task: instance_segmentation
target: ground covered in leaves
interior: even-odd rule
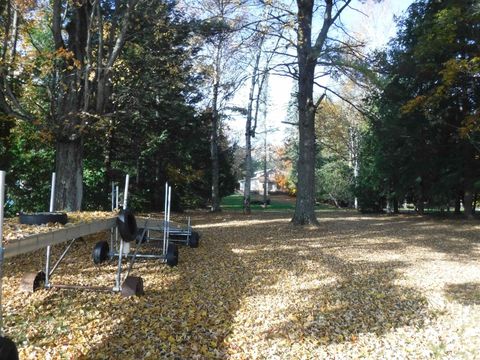
[[[168,358],[189,359],[221,358],[226,359],[279,359],[436,358],[480,358],[480,223],[476,221],[437,219],[404,215],[394,217],[361,215],[355,212],[321,212],[319,228],[298,228],[290,225],[290,214],[266,213],[250,215],[194,213],[193,223],[202,236],[199,249],[181,248],[178,267],[170,268],[154,260],[138,262],[131,273],[144,278],[145,296],[125,298],[115,294],[54,289],[27,294],[17,291],[24,272],[41,270],[43,263],[43,251],[7,260],[3,288],[4,331],[18,344],[22,359],[152,359]],[[113,286],[115,264],[95,266],[91,260],[91,251],[95,242],[108,235],[99,235],[74,244],[72,252],[53,277],[52,282]],[[56,247],[54,253],[59,254],[63,248]]]
[[[3,238],[5,243],[7,243],[30,236],[30,235],[44,233],[64,228],[72,227],[81,223],[87,223],[102,219],[110,218],[116,216],[118,213],[110,212],[94,211],[96,212],[71,212],[67,213],[67,223],[63,225],[59,223],[50,223],[38,225],[29,225],[20,223],[18,217],[4,219]]]

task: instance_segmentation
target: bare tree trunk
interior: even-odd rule
[[[473,200],[474,190],[473,181],[471,177],[469,177],[465,179],[465,191],[463,199],[464,213],[465,217],[468,219],[472,219],[473,217]]]
[[[292,221],[295,225],[314,224],[318,224],[315,213],[315,159],[316,155],[314,123],[315,109],[312,98],[313,94],[314,62],[308,58],[308,54],[299,54],[299,62],[304,63],[299,66],[299,83],[298,100],[299,122],[299,156],[297,165],[298,177],[295,212]]]
[[[423,196],[421,196],[418,200],[416,204],[416,210],[419,215],[424,215],[424,211],[425,211],[424,207],[424,203]]]
[[[470,144],[464,146],[464,193],[463,200],[464,214],[467,219],[473,219],[473,208],[474,188],[474,176],[473,169],[475,168],[474,159],[474,155],[472,152]]]
[[[266,136],[267,138],[266,125],[265,127],[265,131],[264,150],[264,176],[263,197],[263,203],[265,208],[267,207],[268,203],[268,187],[269,179],[267,165],[267,143]]]
[[[461,212],[461,196],[457,194],[456,198],[455,199],[454,213],[457,215],[459,215]]]
[[[478,193],[476,191],[473,198],[472,209],[472,214],[475,214],[476,212],[476,206],[478,197]]]
[[[82,176],[83,168],[83,144],[81,138],[75,141],[57,142],[56,149],[56,174],[57,172],[56,183],[55,210],[75,211],[81,209],[83,194]]]
[[[157,210],[158,211],[163,211],[164,202],[161,200],[164,200],[165,187],[163,185],[161,179],[160,166],[160,162],[157,158],[154,165],[155,167],[154,172],[155,170],[155,183],[159,184],[158,186],[154,186],[152,199],[152,203],[153,209]]]
[[[336,208],[340,208],[340,206],[336,198],[330,193],[328,193],[329,196],[334,203]]]
[[[59,59],[56,64],[56,71],[57,77],[55,87],[52,91],[53,97],[51,114],[56,132],[56,197],[56,208],[71,211],[76,211],[81,209],[83,193],[83,149],[82,120],[80,116],[84,91],[81,71],[70,64],[68,59]],[[72,17],[66,27],[69,40],[67,50],[73,52],[75,59],[83,68],[84,63],[88,28],[89,13],[86,5],[75,7]],[[62,32],[62,0],[55,0],[53,6],[52,29],[56,50],[65,48]]]
[[[211,210],[212,212],[216,212],[220,211],[219,179],[219,168],[218,145],[218,116],[219,116],[217,107],[218,97],[218,86],[219,86],[218,82],[214,84],[213,99],[212,121],[210,150],[212,171],[212,176],[211,195],[212,199]]]
[[[315,213],[315,159],[316,155],[314,122],[315,114],[315,106],[313,102],[313,89],[316,58],[312,58],[311,37],[311,27],[312,21],[313,1],[302,1],[298,0],[298,18],[303,20],[299,23],[297,51],[299,73],[297,101],[298,101],[299,129],[299,156],[297,165],[298,177],[295,211],[292,220],[295,225],[313,224],[318,224]]]
[[[315,135],[315,112],[324,96],[315,104],[313,100],[313,89],[315,77],[315,68],[318,60],[321,56],[331,26],[345,9],[349,6],[351,0],[345,0],[342,5],[335,8],[336,14],[333,16],[334,0],[323,0],[324,6],[323,23],[315,40],[312,44],[312,24],[314,7],[322,7],[313,0],[297,0],[298,11],[297,16],[297,41],[296,45],[298,70],[298,90],[297,99],[298,103],[299,137],[299,156],[297,166],[298,176],[296,206],[292,221],[295,225],[312,224],[318,224],[315,214],[315,160],[316,156]]]
[[[399,202],[397,197],[395,196],[393,199],[393,212],[396,214],[400,213],[399,212]]]
[[[359,172],[359,167],[358,154],[359,144],[358,146],[359,141],[358,136],[359,138],[359,132],[355,123],[349,127],[349,148],[350,164],[353,171],[353,184],[356,188]],[[357,196],[354,196],[354,208],[358,210],[358,200]]]
[[[246,127],[245,134],[246,147],[245,162],[245,184],[244,189],[243,208],[244,214],[251,214],[251,187],[252,165],[252,154],[251,139],[255,134],[252,128],[253,106],[255,98],[254,99],[255,88],[257,84],[257,76],[260,58],[261,56],[261,52],[259,49],[255,62],[251,81],[247,111]],[[257,105],[257,111],[258,109],[258,103]]]
[[[243,208],[243,212],[247,215],[251,213],[251,181],[252,167],[251,144],[251,117],[247,115],[246,128],[245,139],[246,143],[245,166],[245,182],[244,187]]]
[[[219,172],[220,172],[219,164],[218,143],[219,119],[219,92],[221,68],[221,61],[222,53],[221,55],[222,43],[220,43],[217,49],[215,61],[215,72],[213,88],[212,111],[212,122],[210,140],[211,173],[211,212],[219,212],[220,210]]]

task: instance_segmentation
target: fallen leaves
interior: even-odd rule
[[[4,241],[8,242],[23,238],[30,235],[44,233],[54,230],[72,226],[81,223],[87,223],[95,220],[104,219],[116,216],[117,213],[96,211],[94,212],[73,212],[67,213],[68,218],[68,222],[64,225],[57,223],[51,223],[39,225],[32,225],[20,224],[18,218],[9,218],[5,219],[4,224],[3,233]]]
[[[203,234],[199,249],[181,248],[178,268],[169,268],[156,261],[140,261],[135,264],[132,275],[143,277],[146,295],[138,298],[123,298],[115,294],[51,289],[28,295],[16,291],[23,272],[40,270],[43,265],[43,251],[11,259],[5,268],[4,289],[4,321],[6,334],[16,340],[22,358],[117,359],[156,359],[165,358],[206,359],[210,358],[251,359],[381,358],[479,357],[480,342],[478,292],[480,281],[479,244],[474,235],[478,230],[478,222],[442,221],[411,217],[362,216],[355,213],[333,212],[320,215],[320,228],[301,229],[289,224],[289,215],[263,214],[248,216],[224,213],[219,215],[194,213],[193,225]],[[92,244],[108,235],[99,235],[73,245],[67,261],[51,279],[55,283],[113,286],[115,262],[100,266],[92,265],[91,256]],[[57,257],[64,248],[55,246],[52,255]]]

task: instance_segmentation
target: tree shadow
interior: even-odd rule
[[[205,221],[213,224],[211,228],[207,224],[199,229],[202,235],[199,248],[180,247],[179,265],[174,268],[148,262],[143,269],[137,269],[136,274],[144,279],[145,296],[126,298],[117,297],[113,300],[118,306],[110,312],[109,316],[119,321],[112,322],[107,335],[99,342],[91,346],[81,359],[116,359],[121,352],[121,357],[127,359],[151,359],[172,358],[185,359],[189,358],[226,357],[226,349],[223,344],[225,338],[230,333],[235,316],[246,288],[251,281],[253,274],[246,269],[244,263],[232,249],[244,228],[240,227],[228,229],[213,227],[221,217],[208,215],[204,218],[195,219],[195,225]],[[171,278],[170,282],[162,285],[160,278]]]
[[[395,284],[398,269],[405,265],[400,262],[384,262],[377,264],[363,261],[356,263],[346,262],[337,256],[325,255],[321,261],[337,276],[337,282],[302,291],[300,295],[309,305],[303,308],[296,306],[286,310],[292,314],[283,323],[268,331],[268,336],[275,334],[284,335],[288,333],[291,341],[302,341],[308,339],[319,344],[327,345],[332,343],[355,342],[359,335],[363,334],[372,333],[378,336],[404,326],[414,326],[421,328],[427,318],[431,318],[426,298],[413,288]]]
[[[231,353],[242,354],[242,346],[230,340],[234,331],[245,331],[245,337],[266,342],[281,338],[299,342],[307,340],[322,345],[354,341],[360,334],[369,333],[381,335],[400,327],[413,325],[422,327],[426,319],[434,316],[429,312],[425,297],[416,289],[401,285],[402,272],[411,265],[407,254],[396,260],[388,256],[412,247],[421,247],[445,253],[453,258],[472,250],[474,242],[466,238],[456,249],[442,246],[443,235],[464,238],[456,229],[441,229],[435,234],[432,229],[437,222],[415,217],[366,216],[348,212],[326,212],[319,216],[320,227],[299,228],[289,224],[291,214],[267,213],[244,216],[238,213],[196,214],[192,220],[202,234],[199,249],[181,248],[178,267],[169,268],[155,261],[142,261],[135,265],[132,275],[144,278],[145,296],[125,298],[112,294],[52,290],[21,298],[26,307],[6,320],[13,328],[25,323],[16,333],[21,342],[55,350],[55,357],[67,356],[61,348],[77,351],[78,359],[99,359],[222,358],[228,358]],[[91,246],[79,246],[71,264],[59,279],[75,279],[81,269],[90,280],[98,271],[91,261]],[[241,313],[248,311],[249,301],[262,301],[274,321],[248,325],[241,324]],[[29,332],[27,326],[45,331],[30,335],[20,335],[21,331]],[[285,303],[283,308],[273,301],[291,297],[293,303]],[[28,268],[28,259],[17,259]],[[52,336],[58,345],[51,345]]]
[[[393,239],[402,243],[402,246],[422,247],[448,256],[450,260],[456,261],[461,260],[467,261],[480,259],[480,249],[478,237],[478,220],[467,220],[453,217],[443,218],[404,214],[397,216],[359,214],[354,212],[345,212],[344,214],[328,213],[322,214],[319,220],[326,231],[335,227],[335,234],[354,240],[360,232],[363,238],[376,238]],[[345,223],[345,227],[339,227],[338,222]]]
[[[455,301],[464,305],[480,305],[480,283],[476,282],[466,282],[468,283],[456,284],[449,284],[445,286],[445,293],[447,298],[451,300]]]

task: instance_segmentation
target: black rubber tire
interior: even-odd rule
[[[197,248],[199,246],[199,242],[200,236],[198,232],[194,231],[193,230],[190,236],[189,241],[188,243],[189,247],[193,248]]]
[[[6,337],[0,336],[0,355],[1,359],[10,360],[18,360],[19,358],[18,351],[16,346],[14,342],[10,339]]]
[[[65,225],[68,221],[68,217],[66,213],[62,212],[40,212],[36,213],[25,214],[21,213],[19,216],[19,222],[22,224],[34,225],[38,225],[50,223],[59,223]]]
[[[130,210],[126,209],[124,210],[122,209],[119,214],[117,218],[117,226],[120,234],[123,240],[127,242],[134,241],[136,238],[138,231],[137,225],[134,214]]]
[[[93,261],[96,264],[100,264],[108,259],[109,249],[109,245],[107,241],[100,241],[99,243],[98,241],[94,247],[92,255]]]
[[[168,246],[167,250],[166,259],[166,263],[171,267],[173,267],[177,265],[178,263],[178,257],[179,255],[178,246],[175,244],[170,243]]]

